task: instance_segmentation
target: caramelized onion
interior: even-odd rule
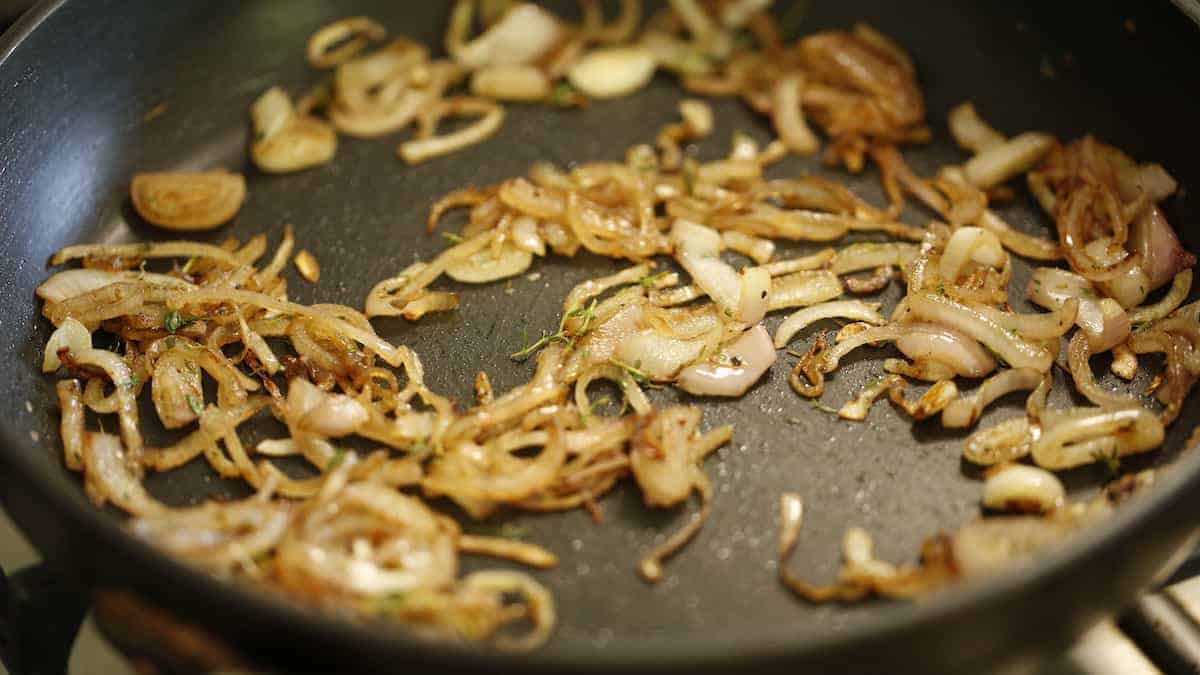
[[[653,77],[657,64],[653,55],[646,47],[635,46],[610,47],[593,50],[582,57],[567,71],[567,78],[572,85],[588,96],[601,99],[625,97],[645,87]]]
[[[1061,470],[1092,463],[1107,457],[1120,457],[1147,451],[1161,444],[1164,435],[1163,426],[1157,417],[1149,411],[1141,408],[1127,408],[1115,410],[1105,410],[1097,408],[1074,408],[1062,411],[1047,411],[1041,435],[1032,443],[1031,454],[1036,464],[1044,468]]]
[[[284,173],[298,171],[329,162],[336,152],[337,145],[336,136],[329,126],[316,118],[300,115],[295,111],[291,99],[283,90],[276,87],[265,92],[251,107],[256,139],[251,148],[251,156],[257,166],[264,171],[272,173]]]
[[[950,112],[948,118],[948,124],[951,135],[960,146],[974,153],[980,153],[1001,145],[1007,141],[1006,137],[999,133],[984,121],[978,114],[973,104],[969,102],[965,102],[954,107]]]
[[[1042,382],[1043,374],[1032,368],[1015,368],[1000,372],[984,381],[975,392],[968,396],[964,396],[948,404],[943,410],[941,419],[943,426],[951,428],[971,427],[978,419],[984,408],[997,399],[1015,391],[1036,389]]]
[[[846,300],[817,304],[798,311],[789,316],[776,330],[773,344],[777,349],[785,347],[797,333],[816,321],[833,318],[843,318],[878,325],[885,324],[885,319],[878,313],[879,303],[868,303],[857,300]]]
[[[495,103],[482,99],[461,97],[438,102],[427,114],[431,121],[427,126],[427,131],[422,138],[401,144],[398,151],[401,158],[410,164],[416,164],[432,158],[454,152],[462,148],[482,142],[497,132],[504,120],[504,109]],[[477,116],[477,120],[469,126],[442,136],[433,135],[437,120],[451,116]]]
[[[985,189],[998,185],[1030,169],[1036,164],[1055,146],[1056,142],[1051,135],[1029,132],[1017,136],[1002,143],[993,145],[979,152],[963,166],[966,177],[972,184]]]
[[[970,307],[940,295],[931,293],[917,293],[909,296],[910,306],[915,316],[947,326],[952,326],[981,343],[1015,368],[1031,367],[1041,372],[1048,371],[1053,361],[1053,355],[1047,350],[1009,333],[998,323]]]
[[[148,222],[169,230],[192,231],[213,229],[231,220],[240,209],[246,194],[245,180],[242,175],[219,170],[206,172],[182,172],[140,173],[134,176],[130,189],[131,200],[137,213]]]

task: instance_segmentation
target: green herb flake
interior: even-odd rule
[[[822,403],[819,399],[810,399],[810,404],[816,409],[824,413],[837,415],[839,411],[832,407]]]
[[[164,326],[169,333],[174,333],[184,327],[193,323],[197,320],[195,317],[188,316],[183,314],[177,310],[169,310],[164,317]]]
[[[193,395],[188,394],[186,398],[188,405],[195,414],[199,415],[203,413],[204,407],[202,400]]]
[[[377,600],[377,611],[384,613],[389,613],[401,611],[409,604],[409,594],[402,592],[397,592],[385,596]]]
[[[504,523],[497,528],[495,536],[502,538],[516,540],[521,540],[525,538],[529,535],[529,530],[527,527],[513,523]]]
[[[165,345],[167,349],[173,349],[176,345],[176,341],[174,336],[168,336],[165,341]]]
[[[421,438],[416,441],[409,450],[410,455],[419,458],[424,458],[433,453],[433,448],[429,443],[427,438]]]
[[[593,415],[596,408],[609,403],[612,401],[607,397],[603,397],[595,401],[590,401],[586,409],[580,410],[580,415],[584,423],[587,424]]]
[[[528,358],[553,341],[561,337],[561,333],[550,335],[543,331],[542,335],[538,340],[514,353],[510,354],[510,358],[517,361],[522,361]]]
[[[1109,474],[1114,477],[1119,477],[1121,474],[1121,462],[1120,458],[1115,452],[1109,453],[1098,450],[1093,453],[1093,458],[1098,462],[1103,463]]]
[[[555,86],[550,95],[550,102],[554,105],[565,107],[581,104],[584,99],[574,87],[568,82],[563,80]]]
[[[647,289],[653,288],[663,279],[670,274],[670,270],[665,270],[656,274],[643,276],[642,278],[638,279],[636,283]]]
[[[449,232],[442,232],[441,235],[444,238],[456,244],[460,244],[464,241],[463,237],[457,234]]]
[[[574,332],[574,336],[582,336],[591,330],[592,324],[596,318],[595,310],[597,306],[597,300],[593,298],[587,308],[578,308],[567,313],[560,327],[560,333],[564,332],[565,322],[566,319],[575,318],[581,318],[582,322],[580,328]]]
[[[538,340],[516,352],[510,354],[510,358],[517,361],[523,361],[547,345],[555,342],[563,344],[569,349],[574,348],[576,339],[590,331],[596,318],[595,310],[597,306],[597,300],[593,299],[587,307],[579,307],[564,314],[555,333],[549,334],[544,331]],[[580,317],[583,321],[578,329],[569,334],[566,329],[567,320]]]
[[[653,387],[657,387],[648,374],[640,369],[641,363],[640,361],[633,365],[628,364],[614,358],[610,358],[608,362],[612,365],[619,367],[626,371],[638,384]]]
[[[327,473],[336,469],[346,460],[347,451],[343,448],[337,448],[334,454],[327,463],[326,468]]]

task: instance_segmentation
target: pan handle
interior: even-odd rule
[[[87,610],[85,597],[70,587],[43,562],[21,569],[8,576],[0,569],[0,658],[12,675],[65,675],[73,645]]]

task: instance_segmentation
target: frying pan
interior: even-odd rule
[[[135,171],[223,166],[247,172],[250,196],[236,221],[209,240],[268,231],[276,239],[288,222],[324,267],[319,286],[288,278],[297,301],[359,303],[374,282],[445,246],[422,230],[431,201],[464,183],[488,184],[521,173],[536,159],[566,163],[613,158],[672,119],[681,91],[664,76],[636,97],[572,112],[515,105],[497,138],[448,158],[409,168],[394,158],[394,141],[342,140],[334,163],[294,176],[262,176],[246,160],[248,103],[274,83],[298,92],[316,82],[301,53],[313,29],[343,15],[372,14],[395,32],[438,45],[450,3],[377,0],[179,0],[165,3],[42,1],[0,40],[0,339],[8,356],[0,364],[0,476],[3,504],[50,562],[86,589],[124,589],[214,633],[239,653],[282,670],[318,672],[506,672],[716,672],[729,671],[949,672],[1027,662],[1060,649],[1098,617],[1117,610],[1162,571],[1194,532],[1200,496],[1200,458],[1180,454],[1198,411],[1192,400],[1160,451],[1126,463],[1126,470],[1169,464],[1152,492],[1056,552],[998,577],[916,603],[810,606],[792,597],[776,583],[774,542],[777,496],[788,489],[805,495],[810,513],[793,565],[815,580],[834,574],[840,532],[854,524],[874,532],[883,559],[910,560],[924,536],[953,529],[977,512],[978,474],[958,460],[961,438],[929,423],[912,425],[881,404],[862,425],[840,421],[813,408],[786,387],[786,357],[741,401],[703,402],[706,424],[736,423],[735,441],[704,467],[716,484],[714,516],[697,539],[669,564],[665,582],[647,587],[632,572],[637,556],[688,518],[686,510],[649,512],[629,485],[605,499],[602,525],[577,512],[544,516],[513,514],[467,528],[483,532],[510,521],[563,558],[558,569],[538,574],[559,600],[560,627],[548,646],[516,657],[417,640],[396,627],[354,624],[301,609],[271,595],[213,579],[180,565],[123,533],[120,516],[95,509],[61,463],[52,384],[36,370],[49,329],[32,299],[51,252],[69,243],[161,237],[138,220],[126,202],[127,183]],[[1189,248],[1198,250],[1200,164],[1191,135],[1200,116],[1200,35],[1185,14],[1166,2],[1025,3],[896,2],[811,2],[799,28],[804,32],[868,21],[908,47],[918,64],[936,141],[908,153],[921,174],[964,157],[948,142],[943,120],[950,106],[968,98],[1005,133],[1038,128],[1068,139],[1090,132],[1141,159],[1163,162],[1185,187],[1167,211]],[[462,289],[462,308],[415,323],[376,321],[382,336],[414,346],[428,365],[434,388],[468,402],[473,373],[485,368],[501,391],[527,379],[533,366],[506,357],[556,320],[561,298],[576,281],[615,269],[611,261],[583,255],[539,262],[540,277]],[[150,491],[172,504],[246,493],[195,465],[147,479]],[[701,157],[721,154],[735,128],[766,138],[767,126],[735,101],[717,101],[719,132],[699,150]],[[826,401],[842,402],[878,369],[878,352],[851,359],[830,381]],[[1017,227],[1043,233],[1049,224],[1029,203],[1019,202],[1003,212]],[[1107,478],[1099,466],[1066,475],[1072,494],[1084,496]],[[874,173],[837,176],[870,200],[883,200]],[[1021,401],[1007,399],[983,424],[1015,415]],[[813,163],[790,158],[779,175],[822,169]],[[1059,381],[1056,405],[1071,405],[1070,387]],[[468,570],[498,563],[468,559]]]

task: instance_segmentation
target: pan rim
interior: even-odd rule
[[[805,634],[803,625],[783,625],[741,644],[735,654],[719,641],[624,644],[618,649],[511,655],[469,647],[421,640],[396,627],[354,624],[245,585],[218,580],[174,559],[129,534],[117,520],[91,505],[80,490],[62,491],[54,485],[57,474],[52,464],[37,459],[28,442],[0,419],[0,462],[16,472],[43,503],[94,535],[117,554],[148,574],[132,588],[146,594],[154,579],[171,578],[177,595],[188,596],[196,604],[236,606],[253,611],[242,619],[260,619],[287,626],[293,638],[315,637],[328,642],[358,643],[376,653],[400,654],[425,662],[479,669],[507,665],[537,672],[583,671],[606,672],[615,669],[661,670],[685,667],[710,668],[736,664],[740,667],[785,663],[819,651],[842,652],[852,648],[861,649],[937,623],[953,622],[999,602],[1012,593],[1067,575],[1088,565],[1100,564],[1111,550],[1136,539],[1140,530],[1185,501],[1189,491],[1200,489],[1200,453],[1179,457],[1148,494],[1118,512],[1109,521],[1089,528],[1053,552],[991,578],[974,582],[941,594],[926,603],[882,607],[870,617],[840,633],[815,639]],[[41,0],[0,36],[0,73],[20,46],[70,0]],[[1124,598],[1109,597],[1106,605],[1112,610]],[[0,502],[8,501],[0,492]]]

